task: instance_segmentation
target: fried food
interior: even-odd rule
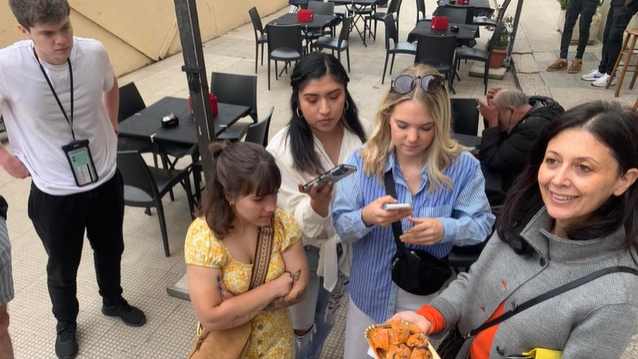
[[[411,336],[410,336],[406,343],[406,345],[412,348],[427,348],[428,346],[428,341],[426,337],[423,333],[418,333]]]
[[[429,349],[427,337],[419,327],[411,323],[396,321],[391,322],[370,327],[366,332],[366,336],[373,350],[379,359],[432,359],[432,354]]]
[[[414,348],[409,359],[430,359],[432,358],[432,354],[430,352],[427,348]]]

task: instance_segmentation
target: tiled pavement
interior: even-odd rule
[[[145,310],[149,322],[142,328],[129,328],[115,319],[104,317],[100,312],[101,299],[98,295],[90,248],[87,243],[78,275],[78,297],[81,305],[78,321],[79,358],[157,358],[162,359],[185,358],[192,340],[196,321],[189,302],[166,296],[166,286],[184,273],[183,240],[190,220],[183,192],[177,190],[175,202],[164,201],[172,256],[164,257],[156,215],[148,217],[139,208],[126,208],[124,229],[126,248],[122,263],[124,295],[131,303]],[[0,192],[10,204],[8,224],[13,248],[13,266],[16,297],[9,305],[11,320],[10,330],[17,359],[54,358],[55,322],[51,313],[46,284],[46,255],[27,215],[27,203],[30,180],[14,180],[5,172],[0,170]],[[526,3],[520,34],[515,47],[518,78],[523,89],[529,94],[549,94],[567,107],[591,99],[613,99],[611,90],[594,89],[570,74],[547,74],[541,70],[555,58],[560,35],[554,31],[557,8],[555,0],[537,0]],[[380,85],[384,58],[383,25],[377,41],[369,41],[366,49],[354,32],[351,36],[351,70],[349,88],[364,118],[372,120],[377,106],[388,84]],[[254,72],[254,41],[251,24],[247,24],[205,45],[207,72],[216,71],[249,74]],[[185,75],[180,70],[183,57],[179,54],[120,78],[120,84],[135,81],[148,105],[165,96],[188,97]],[[263,114],[270,106],[275,106],[271,136],[283,127],[289,116],[289,78],[286,74],[278,81],[272,80],[272,91],[266,91],[266,66],[258,70],[258,111]],[[345,325],[345,311],[341,310],[334,330],[327,342],[322,358],[342,358],[343,336]],[[457,97],[478,97],[483,93],[482,79],[467,77],[471,64],[461,66],[461,81],[456,83]],[[415,4],[411,1],[404,1],[401,14],[401,39],[405,39],[415,18]],[[589,47],[585,62],[587,68],[594,65],[600,53],[600,44]],[[514,76],[509,72],[503,81],[489,81],[492,86],[515,87]],[[412,57],[397,55],[395,72],[410,65]],[[638,358],[638,339],[634,339],[623,359]],[[635,94],[624,89],[619,100],[632,105]],[[434,0],[427,0],[428,12],[434,10]],[[483,30],[482,44],[490,33]]]

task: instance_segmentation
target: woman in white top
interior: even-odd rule
[[[274,136],[267,149],[274,155],[282,173],[282,183],[279,194],[278,204],[293,215],[302,229],[302,238],[309,264],[310,280],[305,299],[297,305],[290,307],[297,344],[296,355],[297,359],[314,359],[320,357],[324,342],[333,326],[339,298],[343,295],[343,275],[349,275],[351,253],[348,245],[342,244],[333,227],[329,208],[336,190],[333,183],[315,186],[305,192],[301,189],[303,184],[346,160],[354,150],[364,143],[371,127],[367,122],[362,123],[358,117],[358,110],[347,89],[348,77],[344,68],[334,56],[316,52],[303,57],[296,65],[291,76],[292,95],[290,103],[292,116],[288,125]]]

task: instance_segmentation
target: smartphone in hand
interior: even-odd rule
[[[335,183],[344,178],[354,173],[358,169],[354,166],[345,164],[340,164],[331,169],[323,174],[317,177],[302,186],[303,191],[308,191],[317,183],[322,186],[329,182]]]
[[[384,210],[389,211],[393,211],[408,210],[412,209],[412,205],[409,203],[389,203],[385,205]]]

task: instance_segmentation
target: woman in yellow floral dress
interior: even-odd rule
[[[249,359],[266,358],[279,359],[294,358],[294,342],[292,325],[287,307],[303,300],[308,280],[308,269],[298,226],[293,217],[277,206],[277,195],[281,182],[281,175],[274,159],[261,145],[242,142],[232,144],[216,143],[210,146],[215,165],[215,177],[208,186],[207,195],[200,210],[199,218],[195,219],[188,230],[185,245],[185,257],[190,298],[196,314],[202,326],[211,331],[235,327],[252,320],[251,344],[244,358]],[[267,277],[264,284],[248,291],[254,262],[259,228],[269,225],[274,215],[274,237]]]

